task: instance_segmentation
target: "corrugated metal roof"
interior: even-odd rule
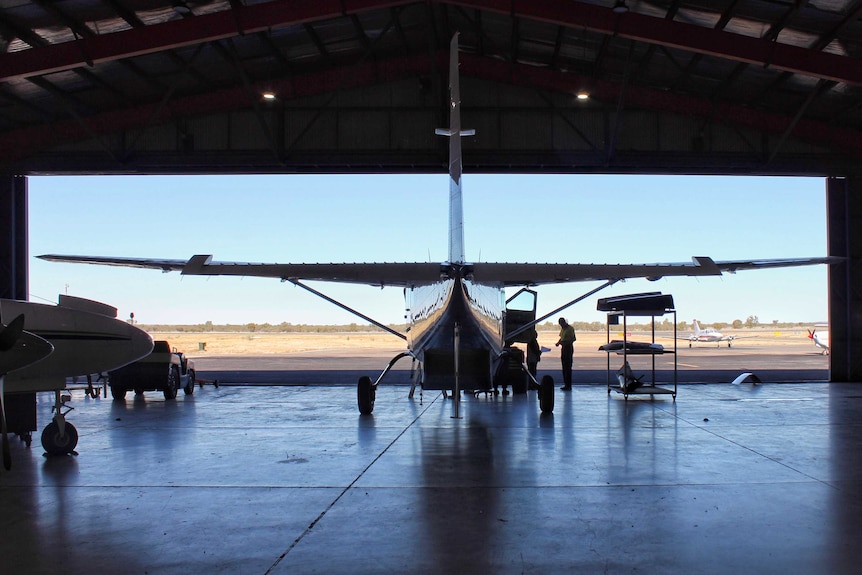
[[[830,151],[846,164],[862,159],[862,144],[853,146],[854,134],[862,135],[861,0],[775,1],[627,0],[627,13],[615,13],[612,0],[455,1],[341,0],[184,0],[69,0],[65,2],[0,0],[0,164],[7,170],[28,171],[31,160],[103,135],[115,136],[195,117],[243,112],[261,117],[254,95],[276,84],[290,92],[282,98],[321,96],[318,106],[332,105],[330,94],[354,90],[346,101],[357,104],[374,84],[413,80],[422,94],[403,93],[398,100],[421,108],[423,114],[438,114],[440,98],[430,93],[432,78],[446,72],[438,63],[453,31],[461,31],[461,51],[475,58],[462,72],[482,80],[543,91],[546,106],[555,92],[573,95],[580,85],[599,86],[593,100],[612,115],[643,110],[658,114],[678,114],[705,125],[712,122],[738,130],[759,130],[773,140],[790,140]],[[297,137],[277,132],[267,137],[277,156]],[[365,131],[377,128],[351,119],[347,129]],[[370,139],[356,134],[349,139],[351,149]],[[534,140],[523,133],[505,146]],[[510,119],[517,123],[532,115],[526,110]],[[575,112],[565,121],[578,131]],[[391,115],[388,102],[378,102],[381,111]],[[619,142],[644,141],[633,134]]]

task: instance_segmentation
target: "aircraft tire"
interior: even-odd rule
[[[61,440],[58,424],[53,420],[43,431],[41,438],[42,446],[49,455],[64,455],[73,453],[78,441],[78,434],[76,429],[71,423],[65,422],[65,435]]]
[[[189,370],[188,375],[187,382],[183,389],[184,393],[187,395],[191,395],[194,393],[195,385],[195,374],[194,370]]]
[[[370,377],[366,376],[359,377],[357,388],[357,393],[358,407],[361,414],[366,415],[371,414],[373,411],[375,399],[375,392]]]
[[[540,407],[541,413],[552,413],[554,408],[554,382],[552,377],[548,375],[542,376],[538,393]]]
[[[124,400],[127,392],[126,388],[122,388],[111,386],[111,395],[114,400]]]
[[[177,367],[170,367],[169,373],[165,388],[163,393],[166,400],[171,400],[176,398],[180,379]]]

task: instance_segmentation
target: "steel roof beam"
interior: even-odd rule
[[[470,9],[491,11],[518,18],[525,18],[634,40],[787,71],[848,84],[862,85],[862,68],[857,59],[732,33],[631,12],[616,14],[609,8],[573,1],[562,3],[557,0],[428,0],[429,3],[443,3]],[[184,19],[0,55],[0,81],[66,70],[87,64],[126,58],[259,31],[269,28],[309,22],[413,3],[407,0],[275,0],[270,2]]]
[[[554,0],[441,0],[447,3],[468,7],[570,27],[698,53],[725,59],[749,63],[848,84],[862,85],[862,67],[857,59],[733,33],[640,14],[631,11],[617,15],[609,8],[583,3],[576,0],[565,2]]]
[[[160,110],[159,103],[101,113],[84,119],[88,128],[85,132],[78,121],[64,121],[42,126],[15,130],[0,135],[0,163],[10,163],[64,144],[83,140],[93,135],[133,130],[186,117],[207,115],[252,107],[253,90],[240,86],[201,95],[175,99]],[[798,119],[794,125],[794,118],[734,105],[713,102],[707,99],[628,85],[625,98],[627,108],[656,110],[707,118],[722,117],[727,123],[771,134],[791,133],[798,139],[843,150],[847,154],[862,158],[862,142],[858,137],[858,131],[827,123]],[[271,83],[283,99],[288,99],[329,93],[336,88],[341,90],[387,83],[430,73],[445,66],[448,61],[448,53],[437,53],[436,57],[421,56],[354,64],[345,68],[336,68]],[[549,91],[575,94],[584,77],[577,75],[504,62],[492,58],[461,54],[461,71],[464,76]],[[616,102],[623,87],[619,82],[592,80],[592,97],[598,101]]]
[[[270,28],[304,23],[412,3],[408,0],[276,0],[270,2],[183,19],[101,35],[0,55],[0,82],[71,69],[92,63],[97,63],[132,57],[266,30]]]

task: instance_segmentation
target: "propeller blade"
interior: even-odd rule
[[[20,337],[24,327],[24,314],[20,314],[0,331],[0,351],[6,351],[12,348]]]

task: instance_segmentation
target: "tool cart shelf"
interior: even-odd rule
[[[607,385],[608,395],[613,391],[624,395],[626,401],[629,395],[647,394],[651,395],[670,394],[675,401],[677,390],[677,329],[676,312],[671,295],[658,292],[652,292],[604,298],[598,301],[597,310],[607,312],[607,343],[600,348],[607,352]],[[651,317],[651,338],[649,342],[628,341],[627,321],[629,317]],[[674,329],[672,350],[655,342],[655,319],[672,313]],[[673,374],[672,389],[669,382],[656,385],[656,358],[660,355],[673,355]],[[636,377],[628,362],[630,356],[647,356],[651,358],[650,378],[649,382],[640,381],[644,376]],[[623,362],[622,367],[612,375],[611,354],[622,356]],[[622,324],[623,340],[611,340],[611,326]]]

